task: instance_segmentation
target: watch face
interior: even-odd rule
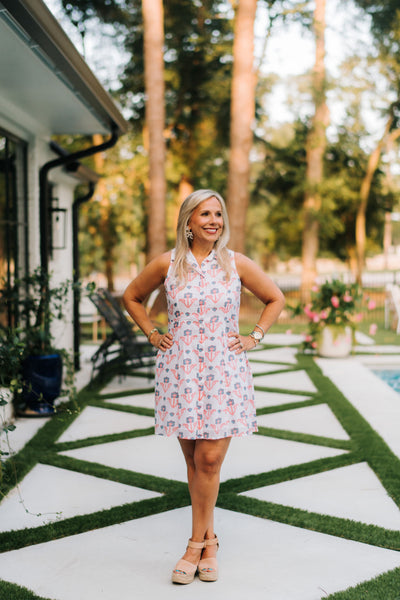
[[[258,340],[261,340],[263,338],[263,334],[261,332],[255,331],[253,333],[253,337]]]

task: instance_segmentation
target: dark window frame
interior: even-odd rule
[[[0,127],[0,138],[5,138],[4,156],[0,158],[0,174],[4,174],[5,209],[6,217],[0,227],[0,232],[4,233],[5,271],[0,285],[12,286],[17,278],[24,277],[29,271],[29,233],[28,186],[28,143],[6,130]],[[7,326],[15,325],[20,321],[17,307],[7,303],[5,310],[1,310],[3,324]],[[14,150],[9,146],[14,145]]]

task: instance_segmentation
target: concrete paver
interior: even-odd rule
[[[190,509],[183,508],[77,535],[3,554],[0,563],[0,577],[19,583],[34,590],[37,594],[56,600],[131,600],[135,598],[162,598],[166,600],[189,597],[195,600],[229,598],[233,600],[242,600],[250,594],[252,599],[295,600],[319,600],[327,595],[369,579],[383,572],[400,566],[400,553],[222,509],[216,509],[216,529],[222,543],[219,552],[220,578],[216,583],[208,584],[197,579],[189,586],[176,586],[170,583],[170,573],[186,544],[183,531],[190,531]]]
[[[367,463],[359,463],[304,477],[298,479],[251,490],[241,494],[246,496],[314,512],[362,522],[379,526],[392,530],[400,530],[400,511]]]
[[[0,506],[0,531],[15,530],[39,526],[79,515],[89,514],[96,511],[160,496],[160,494],[139,488],[48,465],[37,464],[28,474],[19,485],[9,494]]]
[[[350,439],[347,433],[343,428],[330,409],[325,403],[320,405],[303,407],[286,411],[264,415],[258,417],[258,424],[261,426],[274,428],[337,439],[346,440]]]
[[[70,442],[86,438],[126,432],[131,430],[148,428],[153,426],[154,422],[154,418],[140,415],[125,413],[121,419],[121,413],[111,409],[90,406],[86,406],[68,429],[59,438],[56,442]]]

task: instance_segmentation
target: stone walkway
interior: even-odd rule
[[[369,464],[349,461],[351,437],[338,416],[319,394],[317,385],[299,365],[296,358],[298,336],[270,335],[267,340],[278,347],[251,352],[255,382],[260,434],[232,441],[222,472],[221,502],[216,511],[216,529],[220,539],[220,580],[212,585],[196,580],[189,588],[170,584],[170,572],[183,550],[190,532],[190,508],[186,506],[167,510],[156,508],[164,494],[161,481],[167,480],[177,486],[186,480],[185,466],[176,440],[159,437],[145,431],[152,427],[153,381],[144,374],[113,379],[101,392],[101,405],[87,405],[56,442],[68,445],[58,455],[97,466],[105,466],[141,476],[153,485],[133,485],[112,479],[48,464],[37,464],[0,505],[0,531],[20,530],[120,506],[153,500],[155,509],[150,515],[0,554],[0,578],[27,587],[39,596],[53,600],[122,600],[159,597],[166,600],[189,595],[194,600],[206,596],[211,600],[218,598],[243,599],[250,593],[253,600],[318,600],[361,583],[400,566],[400,552],[313,530],[307,527],[256,516],[258,507],[306,510],[317,518],[336,518],[344,526],[347,519],[400,533],[400,511]],[[368,369],[361,356],[347,359],[320,359],[316,361],[322,371],[400,460],[400,397]],[[18,449],[23,443],[25,429],[39,429],[43,420],[20,421],[11,443]],[[90,438],[126,433],[121,439],[89,444]],[[299,465],[305,466],[303,475],[290,470]],[[400,365],[400,355],[392,355],[390,361]],[[319,461],[313,472],[314,461]]]

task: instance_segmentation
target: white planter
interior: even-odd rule
[[[8,403],[4,406],[0,406],[0,414],[1,416],[0,423],[7,424],[11,424],[13,420],[14,414],[12,399],[12,394],[8,388],[0,387],[0,398]]]
[[[318,353],[321,357],[336,358],[346,357],[350,354],[352,347],[352,330],[349,326],[333,325],[326,325],[322,330],[318,340]]]

